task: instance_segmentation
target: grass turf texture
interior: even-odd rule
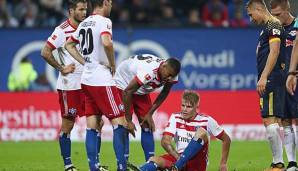
[[[0,171],[56,171],[63,170],[63,162],[60,156],[60,152],[58,142],[0,142]],[[269,147],[266,141],[236,141],[232,142],[228,164],[230,171],[262,171],[270,165],[271,160]],[[74,142],[72,145],[72,160],[75,166],[81,171],[88,171],[88,167],[84,143]],[[103,142],[101,148],[101,163],[108,166],[111,171],[116,170],[116,165],[115,156],[113,150],[112,142]],[[221,154],[221,143],[217,141],[212,141],[209,150],[209,162],[208,171],[217,171],[219,165]],[[137,165],[144,163],[144,157],[140,142],[131,142],[130,147],[130,162],[131,162]],[[164,152],[159,142],[156,142],[156,154],[163,154]]]

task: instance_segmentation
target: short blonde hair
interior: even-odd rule
[[[200,100],[200,97],[198,93],[194,91],[190,90],[185,90],[183,93],[182,97],[185,101],[190,102],[190,104],[194,106],[198,104]]]

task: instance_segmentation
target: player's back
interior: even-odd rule
[[[110,71],[107,67],[101,64],[109,65],[107,56],[105,52],[104,47],[102,43],[101,36],[104,34],[108,34],[112,37],[112,25],[111,20],[107,18],[100,15],[91,15],[83,21],[80,24],[74,36],[75,40],[79,41],[80,47],[80,52],[83,56],[85,61],[84,69],[82,77],[82,83],[88,85],[101,86],[105,86],[114,85]]]
[[[283,72],[285,68],[285,43],[286,37],[284,29],[280,22],[275,20],[276,19],[272,19],[267,22],[259,36],[259,42],[257,50],[257,61],[258,79],[259,79],[265,67],[270,51],[270,42],[275,41],[277,41],[277,39],[280,39],[280,45],[279,54],[275,65],[273,69],[268,78],[272,83],[282,84],[283,82]]]
[[[119,66],[117,67],[115,77],[114,77],[116,84],[117,87],[121,89],[125,89],[131,80],[137,77],[143,82],[143,77],[147,77],[148,81],[157,77],[157,71],[160,65],[164,60],[165,59],[149,54],[143,54],[141,55],[135,55],[128,58],[121,62]],[[140,95],[146,93],[142,90],[142,86],[140,90],[138,90]]]

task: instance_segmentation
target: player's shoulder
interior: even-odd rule
[[[266,25],[267,30],[273,30],[274,29],[283,30],[283,28],[282,24],[279,20],[274,17],[273,17],[269,19]]]
[[[208,121],[213,119],[211,116],[205,113],[198,113],[196,118],[194,119],[199,120],[207,120]]]
[[[106,17],[99,15],[92,15],[87,18],[91,19],[98,20],[105,22],[111,22],[111,20],[107,17]]]
[[[63,22],[57,27],[55,27],[63,30],[70,26],[70,24],[68,20],[66,20]]]

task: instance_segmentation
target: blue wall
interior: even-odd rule
[[[113,38],[115,45],[116,54],[118,61],[131,54],[140,53],[152,53],[159,56],[168,57],[173,56],[179,58],[182,63],[182,70],[179,77],[180,81],[173,89],[181,89],[187,88],[196,89],[229,90],[246,89],[255,89],[256,77],[256,62],[255,51],[257,43],[258,33],[258,29],[151,29],[119,30],[115,29],[113,32]],[[12,62],[17,52],[23,47],[35,41],[44,41],[51,34],[52,30],[3,30],[0,30],[0,53],[1,57],[0,78],[0,91],[7,91],[7,78],[12,66]],[[45,63],[40,56],[40,51],[37,47],[38,50],[31,51],[28,55],[33,63],[36,70],[40,73],[45,72]],[[36,42],[41,46],[42,42]]]

